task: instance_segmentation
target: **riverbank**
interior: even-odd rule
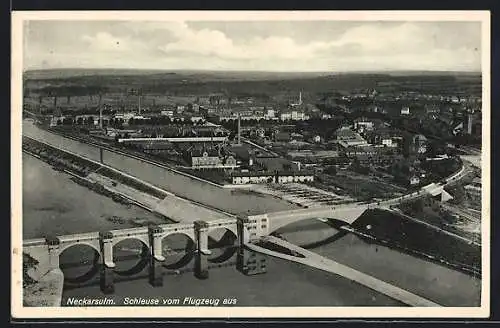
[[[157,187],[104,165],[100,165],[91,161],[41,143],[33,139],[25,138],[23,149],[54,166],[60,171],[65,171],[73,176],[73,181],[99,194],[106,196],[123,205],[133,204],[154,213],[167,221],[174,222],[191,222],[202,217],[209,217],[214,219],[231,217],[228,213],[218,210],[213,210],[205,205],[181,198]]]
[[[79,134],[71,133],[57,129],[51,128],[45,130],[50,133],[66,138],[98,147],[104,147],[111,151],[119,153],[125,153],[132,157],[136,157],[142,160],[150,161],[164,168],[165,169],[177,174],[182,175],[191,179],[209,184],[216,187],[223,188],[231,188],[232,185],[228,183],[227,184],[221,183],[217,180],[212,180],[205,177],[194,174],[191,170],[185,171],[176,167],[172,166],[172,164],[161,161],[154,156],[133,150],[124,146],[118,147],[108,142],[105,142],[101,140],[95,140],[89,136],[85,138]]]
[[[233,215],[254,215],[298,208],[290,203],[270,197],[266,194],[264,197],[231,193],[231,189],[218,187],[211,184],[176,173],[160,164],[134,155],[126,154],[122,151],[109,150],[105,147],[100,150],[98,145],[93,145],[67,138],[48,132],[29,122],[23,122],[23,136],[28,136],[47,144],[98,163],[102,160],[102,164],[168,192],[193,203],[197,205],[201,204],[211,209],[218,209]]]
[[[30,307],[60,307],[63,293],[64,277],[63,272],[58,269],[49,271],[43,276],[39,280],[23,286],[23,306]]]
[[[436,261],[471,275],[481,277],[481,247],[476,244],[461,239],[395,213],[379,210],[370,210],[365,213],[352,224],[352,232],[366,239],[370,242],[377,242],[398,249],[416,256],[425,257],[431,260]]]

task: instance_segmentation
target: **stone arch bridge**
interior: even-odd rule
[[[150,282],[153,286],[162,286],[162,265],[165,259],[162,253],[162,240],[171,234],[184,234],[195,243],[195,275],[202,280],[208,277],[208,256],[210,252],[208,248],[208,239],[210,232],[216,229],[223,228],[231,231],[236,238],[239,249],[237,263],[237,269],[246,274],[256,274],[265,272],[265,266],[255,253],[244,252],[245,245],[255,242],[284,226],[295,222],[307,219],[335,219],[350,225],[368,209],[388,209],[401,203],[422,197],[444,195],[443,185],[432,184],[412,193],[393,199],[368,204],[364,203],[347,204],[330,207],[309,208],[250,216],[242,218],[232,218],[209,221],[197,221],[188,224],[184,223],[157,225],[145,227],[76,234],[24,241],[23,252],[28,254],[45,264],[46,271],[60,268],[59,258],[64,250],[77,245],[85,245],[91,247],[98,253],[101,260],[101,274],[100,279],[102,292],[109,293],[114,292],[113,279],[113,270],[115,266],[113,259],[113,247],[122,241],[129,239],[139,240],[148,250],[150,262],[149,270]]]

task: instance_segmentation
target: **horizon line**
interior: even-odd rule
[[[482,70],[449,70],[427,69],[379,69],[357,70],[335,70],[329,71],[325,70],[305,71],[293,71],[271,70],[256,70],[234,69],[207,69],[187,68],[177,69],[155,68],[137,68],[115,67],[55,67],[53,68],[35,68],[23,69],[23,73],[34,71],[66,70],[125,70],[134,71],[132,70],[141,71],[159,71],[163,72],[176,71],[190,71],[213,72],[247,72],[270,73],[345,73],[368,72],[452,72],[475,73],[482,73]]]

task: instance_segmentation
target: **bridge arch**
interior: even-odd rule
[[[213,233],[215,230],[224,229],[227,231],[231,232],[234,237],[236,242],[240,242],[239,241],[238,225],[236,221],[232,222],[223,222],[225,221],[220,222],[214,221],[216,222],[209,222],[208,234]],[[248,230],[245,226],[246,232],[248,231]]]
[[[162,254],[165,258],[163,265],[166,269],[173,270],[181,269],[189,264],[194,259],[196,247],[196,242],[193,229],[185,231],[176,229],[166,232],[161,238],[161,250]],[[167,241],[171,241],[173,245],[169,245]],[[170,250],[174,252],[171,253],[167,252]]]
[[[60,249],[58,254],[59,258],[59,267],[63,273],[64,277],[64,285],[71,287],[80,286],[89,282],[96,277],[99,271],[101,260],[102,262],[102,253],[96,242],[96,243],[84,241],[74,241],[76,242],[64,243]],[[82,253],[73,254],[74,256],[67,254],[69,250],[78,250],[82,250]],[[92,250],[92,254],[90,256],[83,251],[85,249]],[[69,257],[69,261],[65,261],[65,252]]]
[[[99,241],[94,242],[82,241],[74,241],[76,242],[65,243],[59,247],[59,256],[66,250],[73,247],[81,245],[86,246],[88,246],[95,250],[99,255],[100,256],[102,256],[102,254],[100,246]]]
[[[174,229],[173,230],[169,230],[163,233],[161,237],[162,243],[167,237],[177,234],[183,235],[189,238],[191,241],[196,242],[196,240],[193,229],[188,230]]]
[[[133,276],[143,271],[148,265],[151,252],[149,239],[147,235],[138,235],[128,234],[123,236],[113,237],[113,261],[116,266],[113,271],[118,275],[128,277]],[[118,261],[117,254],[118,252],[117,245],[128,241],[129,242],[139,242],[141,248],[133,248],[138,250],[139,253],[129,255],[125,255]],[[130,262],[127,266],[127,261],[131,261],[136,262],[130,265]]]
[[[337,207],[300,210],[296,210],[292,211],[273,214],[268,214],[269,222],[269,233],[275,232],[279,229],[296,222],[311,219],[325,219],[334,220],[338,222],[345,222],[346,224],[350,224],[358,218],[368,209],[367,205],[362,205],[354,206],[341,206]]]
[[[123,236],[113,237],[113,247],[126,240],[136,240],[141,242],[145,247],[149,248],[150,246],[149,236],[145,235],[127,235]]]
[[[233,257],[236,253],[240,242],[240,237],[238,231],[238,226],[236,222],[228,224],[226,223],[221,223],[211,224],[208,230],[208,237],[212,239],[209,240],[209,249],[214,253],[209,256],[207,260],[211,263],[221,264],[227,261]],[[221,235],[218,236],[214,236],[217,232]]]

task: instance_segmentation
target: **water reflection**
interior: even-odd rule
[[[91,286],[99,285],[101,278],[100,272],[103,264],[98,252],[89,246],[79,244],[69,248],[62,253],[60,259],[60,266],[64,274],[64,289],[69,290]],[[113,259],[115,266],[113,273],[115,283],[147,278],[150,273],[151,255],[149,248],[139,240],[133,239],[128,239],[120,242],[113,247]],[[237,246],[237,239],[231,231],[216,232],[209,239],[209,248],[211,255],[206,257],[208,270],[220,268],[231,267],[238,269],[237,263],[241,262],[241,266],[247,266],[249,261],[256,256],[251,250],[241,249]],[[193,259],[196,255],[196,249],[193,240],[187,236],[181,233],[168,236],[162,241],[162,248],[165,259],[162,265],[162,276],[166,276],[184,274],[195,271],[195,263]],[[241,256],[241,261],[237,260]]]
[[[182,233],[177,233],[170,235],[166,236],[162,241],[162,253],[165,258],[165,262],[162,266],[168,270],[178,270],[183,268],[189,265],[193,260],[196,248],[193,240],[188,236]]]

